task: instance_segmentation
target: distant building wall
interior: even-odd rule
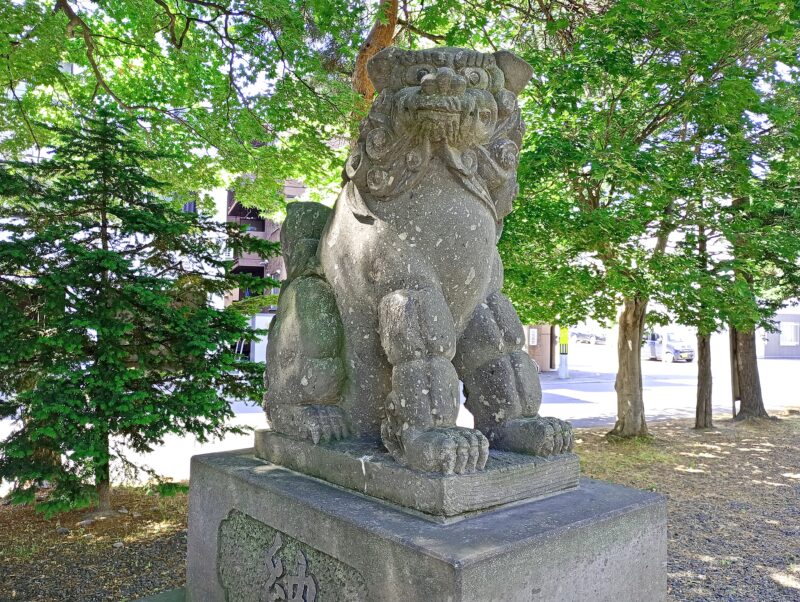
[[[778,332],[764,333],[763,338],[764,342],[763,351],[763,357],[768,358],[800,358],[800,313],[780,313],[776,316]]]
[[[226,203],[226,220],[247,227],[248,235],[279,243],[281,226],[264,217],[255,209],[244,207],[237,201],[233,191],[228,191]],[[275,281],[282,281],[285,277],[285,269],[283,258],[279,256],[265,258],[253,253],[245,253],[235,259],[233,272],[244,272],[260,278],[272,277]],[[249,356],[250,360],[265,363],[268,336],[266,333],[257,340],[250,343],[241,342],[239,352]],[[277,308],[273,305],[260,308],[260,312],[250,317],[250,326],[255,329],[264,330],[268,328]],[[302,197],[305,192],[305,187],[300,181],[290,180],[284,184],[284,196],[288,199],[296,199]],[[235,289],[225,294],[223,305],[227,306],[250,296],[250,290]],[[276,287],[267,292],[278,294],[280,289]]]
[[[525,349],[531,357],[539,366],[541,372],[551,371],[556,368],[551,367],[551,360],[553,356],[553,340],[551,334],[552,330],[550,325],[530,325],[524,327],[526,340]]]
[[[266,363],[266,352],[268,341],[268,334],[264,334],[250,345],[250,361]],[[268,328],[273,317],[274,313],[262,313],[251,316],[250,321],[251,328],[260,330],[264,330]]]

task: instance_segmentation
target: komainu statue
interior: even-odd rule
[[[516,169],[524,129],[516,97],[533,75],[530,66],[508,51],[486,54],[466,49],[446,48],[412,51],[389,47],[369,62],[369,75],[379,93],[361,127],[359,138],[345,165],[343,189],[333,209],[311,203],[290,203],[280,239],[288,273],[270,331],[265,407],[272,430],[317,443],[354,436],[379,438],[397,461],[414,469],[450,474],[483,470],[490,448],[537,455],[559,454],[572,448],[572,431],[568,423],[538,415],[542,395],[535,366],[524,349],[523,328],[509,300],[502,294],[503,270],[496,244],[517,192]],[[467,407],[475,418],[475,429],[455,426],[459,403],[459,380],[463,382]]]

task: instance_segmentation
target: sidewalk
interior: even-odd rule
[[[565,383],[573,384],[577,384],[601,382],[614,382],[616,375],[615,373],[588,371],[589,370],[570,369],[568,379],[560,379],[557,370],[540,373],[540,381],[544,389],[549,386],[562,385]]]

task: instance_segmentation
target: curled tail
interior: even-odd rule
[[[273,430],[292,436],[316,441],[346,436],[348,430],[343,412],[338,407],[345,375],[342,357],[343,343],[343,328],[332,289],[325,279],[317,259],[317,250],[320,238],[331,213],[330,209],[318,203],[297,203],[288,204],[287,217],[281,230],[281,247],[286,267],[286,280],[282,283],[277,312],[270,325],[265,378],[267,389],[264,399],[264,407]]]
[[[286,268],[286,279],[285,286],[295,279],[303,276],[312,275],[323,277],[317,258],[317,249],[324,229],[332,213],[331,209],[318,203],[308,202],[296,202],[287,205],[287,216],[282,226],[280,238],[281,250]]]

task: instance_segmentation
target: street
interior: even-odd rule
[[[613,426],[616,415],[616,398],[614,387],[617,363],[615,332],[605,345],[573,344],[569,346],[570,379],[560,381],[557,372],[541,373],[543,393],[542,414],[569,420],[576,426]],[[693,417],[695,413],[697,363],[668,363],[642,360],[645,411],[648,420]],[[761,359],[758,364],[765,404],[769,412],[800,405],[800,360],[778,359]],[[712,335],[713,412],[715,418],[731,418],[731,391],[728,338],[727,334]]]

